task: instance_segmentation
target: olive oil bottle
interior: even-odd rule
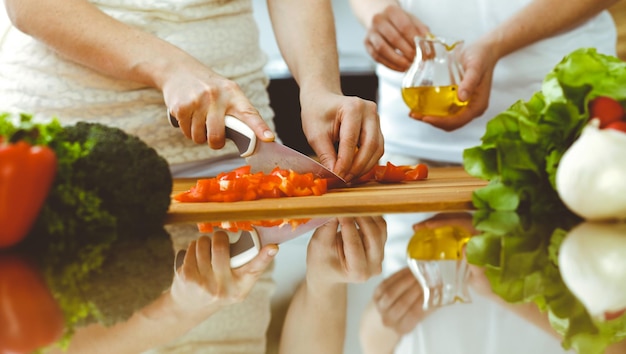
[[[449,86],[430,86],[408,87],[402,88],[402,96],[404,101],[410,109],[412,113],[424,116],[429,116],[444,117],[453,115],[458,113],[467,106],[468,101],[460,101],[457,96],[458,89],[457,85],[451,85]]]
[[[430,229],[421,229],[415,232],[407,247],[407,261],[409,267],[423,289],[423,309],[426,310],[435,307],[450,305],[456,303],[467,303],[471,302],[467,284],[469,276],[469,271],[463,251],[465,245],[472,235],[469,231],[457,226],[446,226]]]

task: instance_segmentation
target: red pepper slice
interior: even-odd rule
[[[427,179],[428,175],[428,168],[426,164],[408,165],[395,165],[388,161],[385,165],[377,165],[369,171],[351,182],[352,185],[357,185],[375,181],[379,183],[397,183],[405,181],[414,181]]]
[[[418,164],[411,168],[407,169],[405,172],[405,180],[412,181],[420,180],[425,179],[428,177],[428,169],[427,165],[423,164]]]
[[[403,168],[395,165],[390,162],[387,162],[386,165],[380,165],[375,168],[375,181],[382,183],[396,183],[401,182],[405,180],[405,172]]]
[[[0,248],[13,246],[23,239],[30,230],[47,196],[56,174],[57,164],[56,154],[50,148],[43,146],[34,146],[22,141],[12,144],[0,144]]]
[[[264,220],[242,221],[228,221],[202,222],[197,224],[198,230],[203,233],[210,233],[214,232],[216,228],[233,232],[236,232],[240,230],[245,231],[252,231],[254,226],[271,227],[282,227],[288,224],[293,230],[300,225],[304,224],[311,220],[310,218],[296,218],[294,219],[280,219]]]

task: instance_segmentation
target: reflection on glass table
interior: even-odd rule
[[[604,321],[589,315],[587,309],[562,278],[558,268],[560,246],[580,221],[570,215],[535,217],[513,213],[451,212],[332,217],[295,236],[266,241],[260,236],[260,250],[253,259],[235,268],[230,266],[231,239],[227,225],[268,231],[277,225],[250,223],[185,223],[166,226],[163,234],[139,235],[135,239],[86,241],[73,244],[30,244],[0,255],[0,287],[3,312],[0,321],[0,343],[15,352],[27,352],[65,331],[63,340],[49,352],[62,352],[57,346],[68,347],[68,353],[122,353],[182,351],[187,352],[314,353],[560,353],[570,346],[573,353],[615,353],[623,352],[626,317],[612,305]],[[472,300],[423,309],[425,291],[411,270],[407,248],[413,235],[436,229],[449,231],[438,233],[442,242],[453,246],[433,253],[442,257],[468,261],[467,293]],[[18,268],[16,260],[29,259],[32,278],[31,289],[40,289],[53,311],[61,311],[65,323],[51,321],[49,315],[37,334],[24,331],[35,323],[18,322],[22,327],[8,326],[6,307],[12,308],[13,322],[19,316],[14,283],[8,276]],[[590,257],[605,254],[615,259],[625,259],[626,249],[613,242],[611,250],[589,252]],[[282,251],[301,249],[305,257],[284,263]],[[302,268],[301,278],[289,280],[282,277],[287,270]],[[371,282],[373,292],[353,293],[350,289]],[[309,221],[280,222],[293,231]],[[273,297],[280,292],[289,294],[289,298],[278,304]],[[370,303],[353,311],[357,299]],[[622,224],[606,226],[623,234]],[[269,256],[276,248],[272,242],[280,243],[276,257]],[[182,249],[181,260],[175,268],[175,256]],[[9,332],[7,328],[21,328],[22,333]],[[418,253],[431,253],[423,245]]]

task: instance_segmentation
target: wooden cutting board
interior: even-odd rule
[[[172,200],[166,219],[166,223],[249,220],[267,220],[287,218],[305,218],[319,216],[334,216],[341,215],[350,216],[395,213],[464,210],[472,209],[471,196],[475,189],[485,186],[487,182],[468,175],[462,167],[447,167],[443,168],[430,168],[428,180],[394,184],[381,184],[373,182],[358,186],[331,190],[322,196],[298,197],[224,203],[183,203]],[[174,183],[172,195],[187,190],[196,183],[196,179],[176,179]]]

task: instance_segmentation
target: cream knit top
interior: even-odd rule
[[[36,40],[22,33],[2,18],[0,25],[0,111],[15,110],[34,114],[41,119],[48,119],[53,116],[68,124],[78,121],[94,121],[121,128],[140,137],[172,164],[208,159],[238,152],[230,141],[225,149],[215,151],[202,144],[196,144],[182,135],[181,131],[170,126],[167,119],[167,112],[162,95],[158,90],[136,83],[110,78],[85,67],[66,60]],[[120,21],[142,29],[170,42],[191,54],[218,73],[237,82],[273,129],[273,115],[266,90],[268,79],[263,69],[267,59],[259,44],[259,31],[252,12],[252,0],[90,0],[101,10]]]

